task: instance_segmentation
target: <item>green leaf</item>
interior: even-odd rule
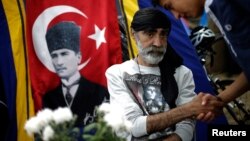
[[[87,133],[85,132],[90,132],[91,130],[96,129],[98,125],[96,124],[98,123],[92,123],[84,127],[84,132]]]

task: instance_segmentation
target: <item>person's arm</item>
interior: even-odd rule
[[[147,129],[148,133],[152,133],[158,131],[164,130],[165,128],[170,127],[175,124],[183,120],[188,118],[192,118],[196,116],[200,113],[206,113],[213,110],[215,106],[220,106],[220,103],[218,103],[215,101],[210,101],[210,103],[206,106],[201,106],[202,98],[205,95],[203,94],[198,94],[192,101],[178,107],[172,109],[166,112],[161,113],[154,115],[149,115],[147,118]]]
[[[149,133],[157,131],[162,130],[175,124],[178,126],[178,124],[182,124],[182,122],[185,123],[188,119],[196,116],[200,114],[201,113],[207,113],[210,111],[214,111],[218,107],[222,107],[224,103],[219,101],[217,101],[217,98],[209,94],[203,93],[198,94],[195,98],[192,97],[192,93],[194,95],[194,87],[193,77],[191,71],[185,70],[184,68],[184,71],[179,71],[177,70],[175,75],[179,90],[179,94],[177,99],[177,103],[178,107],[175,108],[163,113],[151,116],[148,116],[148,121],[147,130]],[[188,131],[184,132],[185,129],[191,125],[185,124],[187,125],[183,124],[182,128],[176,128],[175,134],[176,132],[181,138],[185,140],[186,137],[192,135]],[[203,97],[207,97],[211,100],[207,101],[208,102],[206,106],[201,106]],[[193,128],[189,128],[189,130],[191,129]],[[180,131],[182,132],[178,132],[178,130]],[[188,122],[191,123],[192,125],[192,122]]]
[[[242,72],[235,80],[230,86],[226,87],[226,89],[219,94],[218,97],[220,97],[223,102],[228,103],[245,93],[245,92],[249,90],[250,86],[248,81],[244,73]]]
[[[195,85],[192,72],[191,71],[191,70],[184,66],[182,66],[176,69],[176,71],[175,76],[178,87],[179,94],[176,100],[176,105],[179,106],[189,102],[197,95],[195,92]],[[174,133],[179,136],[182,140],[183,141],[188,141],[192,140],[194,134],[195,126],[195,120],[193,119],[185,119],[175,125],[175,129]],[[176,136],[171,136],[171,138],[174,138]]]
[[[221,101],[224,103],[223,106],[228,103],[232,101],[243,94],[248,90],[249,90],[250,86],[248,81],[244,73],[242,72],[234,81],[230,86],[226,87],[226,89],[220,93],[219,94],[216,99],[219,101]],[[203,121],[211,121],[217,114],[218,116],[218,109],[222,109],[222,107],[220,106],[218,107],[216,107],[215,110],[211,111],[207,113],[202,113],[197,116],[197,119]],[[202,105],[205,106],[207,106],[209,101],[210,101],[213,99],[215,99],[215,97],[210,97],[204,96],[202,101]]]

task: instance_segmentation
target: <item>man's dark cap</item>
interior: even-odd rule
[[[145,8],[137,11],[134,16],[131,24],[131,28],[136,31],[140,31],[150,29],[160,28],[167,29],[170,31],[171,27],[171,23],[167,16],[162,12],[159,10],[155,8]]]
[[[63,21],[65,22],[61,22],[53,26],[48,30],[46,34],[46,38],[48,49],[50,53],[55,50],[62,49],[69,49],[75,51],[76,53],[80,51],[80,27],[78,26],[73,22]]]

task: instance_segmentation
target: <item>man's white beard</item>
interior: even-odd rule
[[[161,47],[156,47],[151,45],[151,46],[143,48],[140,41],[137,41],[137,45],[139,52],[139,53],[145,62],[149,64],[154,65],[158,64],[163,58],[167,48],[163,46]]]

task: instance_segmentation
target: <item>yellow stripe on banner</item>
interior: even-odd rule
[[[27,52],[25,48],[25,21],[26,20],[23,0],[2,0],[3,6],[6,16],[9,28],[12,50],[14,61],[17,80],[16,99],[17,131],[17,136],[18,141],[32,141],[33,139],[29,137],[28,136],[24,129],[24,126],[26,121],[29,117],[34,116],[34,106],[31,92],[31,88],[30,81],[27,68],[27,61],[26,56],[25,56]]]
[[[139,9],[138,3],[137,0],[122,0],[122,2],[121,2],[124,12],[125,16],[123,17],[126,18],[127,26],[129,27],[127,27],[129,35],[131,35],[131,29],[130,31],[131,22],[135,12]],[[130,45],[129,43],[127,44],[132,46],[132,50],[129,50],[130,59],[131,58],[133,58],[135,54],[136,56],[138,53],[135,41],[134,40],[133,38],[132,40],[132,36],[128,36],[129,41],[130,40]]]

